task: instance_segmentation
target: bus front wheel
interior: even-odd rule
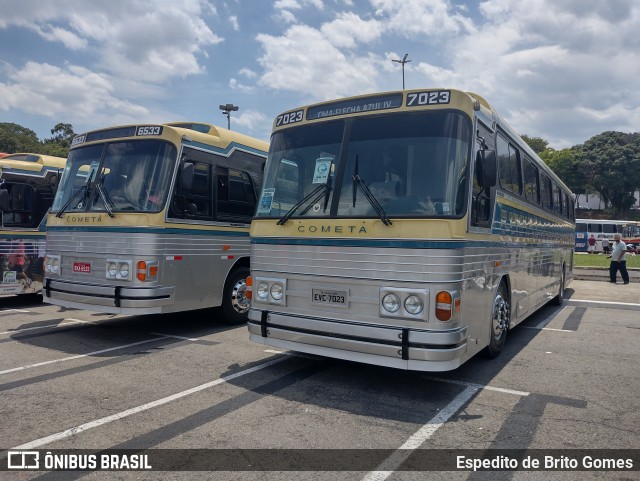
[[[510,318],[510,307],[506,284],[502,282],[496,292],[492,306],[491,317],[491,329],[489,342],[486,349],[486,355],[490,358],[494,358],[498,356],[502,350],[506,339]]]
[[[226,282],[223,297],[222,307],[226,321],[233,324],[239,324],[247,322],[250,301],[246,295],[246,280],[250,273],[249,267],[240,267],[233,270],[229,275]]]

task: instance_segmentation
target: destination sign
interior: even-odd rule
[[[358,113],[384,110],[402,107],[403,97],[401,93],[395,93],[393,94],[382,95],[339,101],[325,104],[308,108],[306,116],[307,120],[315,120],[324,118]]]

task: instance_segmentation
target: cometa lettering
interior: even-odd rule
[[[333,226],[329,225],[317,226],[307,226],[302,225],[298,226],[298,233],[327,234],[367,234],[366,226],[357,226],[353,225],[345,226]]]
[[[102,215],[82,215],[84,216],[76,215],[69,215],[65,217],[66,222],[75,223],[97,223],[102,222]]]

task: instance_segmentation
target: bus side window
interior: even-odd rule
[[[193,177],[187,182],[182,181],[183,172],[180,174],[172,202],[171,213],[172,217],[185,218],[192,218],[206,220],[211,220],[211,195],[212,189],[211,168],[209,164],[202,162],[197,162],[189,160],[185,160],[183,170],[193,171]]]

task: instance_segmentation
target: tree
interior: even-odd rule
[[[29,152],[40,153],[41,149],[41,144],[35,132],[18,124],[12,123],[0,123],[0,151],[8,153],[25,152]]]
[[[577,151],[577,161],[587,181],[600,195],[605,204],[611,207],[616,218],[623,218],[635,201],[634,192],[640,185],[640,133],[634,133],[626,134],[621,132],[607,131],[593,137],[584,143]]]
[[[54,137],[45,140],[43,143],[44,153],[61,157],[67,157],[73,138],[76,134],[74,133],[72,125],[67,123],[57,123],[51,131]]]
[[[530,137],[525,134],[520,137],[532,148],[535,153],[539,154],[546,149],[548,145],[547,141],[539,137]]]

